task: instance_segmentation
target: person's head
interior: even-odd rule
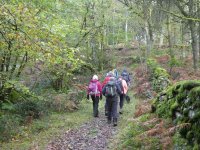
[[[112,71],[111,70],[108,74],[109,77],[113,77],[114,75]]]
[[[98,76],[97,75],[93,75],[92,79],[94,80],[98,80]]]
[[[127,71],[124,67],[123,72],[127,72]]]

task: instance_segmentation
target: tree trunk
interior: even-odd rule
[[[197,66],[198,62],[198,47],[196,46],[198,46],[197,42],[198,40],[196,32],[196,23],[193,21],[189,21],[189,24],[191,33],[192,43],[192,47],[193,61],[193,66],[195,70],[198,68],[198,64]]]
[[[17,77],[19,77],[23,70],[26,64],[28,57],[28,52],[25,52],[25,53],[21,62],[20,66],[18,70],[18,72],[16,76]]]
[[[168,42],[170,54],[171,57],[174,57],[172,47],[173,47],[172,42],[171,29],[170,20],[170,16],[168,16],[167,18],[167,22],[168,36]]]
[[[146,34],[146,42],[147,46],[146,51],[146,61],[148,59],[150,54],[151,48],[151,43],[152,45],[149,33],[149,29],[148,26],[149,28],[147,21],[146,22],[145,30]]]
[[[172,48],[173,47],[172,42],[171,29],[171,23],[170,25],[171,22],[170,15],[167,15],[167,26],[168,34],[168,38],[169,50],[171,59],[173,56],[174,58],[174,56]],[[171,4],[170,0],[169,0],[168,5],[168,11],[170,11]]]
[[[182,20],[180,29],[181,37],[182,50],[182,54],[181,57],[184,58],[186,57],[185,45],[184,47],[185,44],[184,39],[184,24]]]
[[[199,43],[198,41],[199,46],[198,44],[199,48],[199,61],[200,59],[200,22],[197,24],[199,25],[198,28],[198,37]],[[200,19],[200,1],[198,4],[198,8],[197,13],[198,11],[198,16]]]
[[[199,29],[198,27],[199,34],[198,32],[199,36],[199,62],[200,60],[200,21],[199,24]],[[198,11],[199,17],[200,19],[200,1],[197,7],[198,7],[197,13]]]
[[[193,61],[193,66],[195,70],[198,69],[198,43],[197,32],[196,34],[197,30],[197,26],[195,21],[189,20],[188,22],[189,24],[191,33],[192,45]],[[194,16],[195,12],[195,7],[194,3],[195,4],[193,0],[189,0],[188,7],[189,5],[189,16],[192,17]]]
[[[126,10],[126,16],[125,29],[125,35],[126,45],[128,42],[128,10]]]
[[[114,34],[115,36],[114,24],[115,26],[114,18],[115,10],[114,10],[112,18],[113,23],[112,30],[113,37],[113,41],[112,45],[114,46],[115,45],[115,41]]]
[[[162,47],[164,39],[164,27],[161,27],[160,39],[159,43],[159,47]]]

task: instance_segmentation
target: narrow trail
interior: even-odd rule
[[[118,126],[113,128],[113,124],[109,124],[107,123],[107,119],[103,112],[104,112],[104,106],[103,108],[99,108],[100,114],[98,118],[94,118],[89,121],[86,123],[75,129],[70,129],[72,130],[67,131],[57,139],[52,140],[48,145],[47,144],[46,150],[108,150],[109,146],[112,142],[112,138],[119,133],[120,127],[120,122],[126,120],[128,116],[128,114],[133,113],[134,109],[133,110],[132,108],[130,112],[125,112],[124,114],[120,115],[119,116]],[[124,60],[122,58],[126,58],[131,55],[129,50],[127,53],[119,54],[125,56],[119,59],[118,60],[117,65],[121,70],[127,62]],[[103,100],[104,104],[105,100]],[[92,116],[92,111],[91,114]]]
[[[80,128],[70,130],[64,133],[60,138],[53,141],[49,143],[46,149],[47,150],[75,150],[73,149],[80,150],[104,150],[108,149],[108,143],[112,136],[117,133],[117,127],[113,127],[113,125],[111,124],[107,124],[107,120],[103,113],[100,113],[100,114],[99,118],[95,118],[79,127]]]

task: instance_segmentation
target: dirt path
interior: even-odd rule
[[[113,124],[107,124],[107,120],[106,116],[102,113],[104,109],[100,110],[101,112],[99,118],[94,118],[90,121],[75,129],[72,129],[64,133],[63,134],[59,139],[52,140],[47,146],[46,150],[105,150],[109,149],[108,144],[109,146],[111,142],[112,144],[112,139],[118,132],[121,127],[120,124],[124,122],[130,114],[132,114],[134,110],[134,103],[130,104],[124,107],[126,108],[123,109],[127,110],[123,114],[119,116],[118,126],[113,128]],[[118,66],[122,70],[120,66],[124,67],[125,64],[124,64],[120,62]],[[123,56],[127,56],[130,55],[129,53],[127,54],[123,54]]]
[[[90,121],[91,122],[86,123],[79,127],[80,128],[70,130],[64,133],[60,138],[53,141],[49,143],[46,149],[47,150],[104,150],[108,149],[108,143],[112,136],[117,133],[117,127],[113,127],[112,124],[107,124],[107,120],[105,116],[101,113],[99,117],[100,118],[95,118]]]

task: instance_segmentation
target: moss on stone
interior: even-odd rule
[[[160,93],[160,95],[154,100],[153,104],[155,108],[157,114],[161,117],[167,118],[171,118],[175,124],[178,124],[191,123],[191,127],[182,128],[179,133],[183,136],[182,137],[186,138],[191,145],[194,145],[194,143],[198,146],[200,146],[200,121],[199,123],[200,117],[200,80],[189,80],[187,81],[182,81],[175,84],[164,91]]]
[[[195,87],[192,89],[191,90],[189,93],[188,97],[189,95],[189,99],[190,98],[195,101],[196,100],[200,101],[200,85],[197,87]]]

